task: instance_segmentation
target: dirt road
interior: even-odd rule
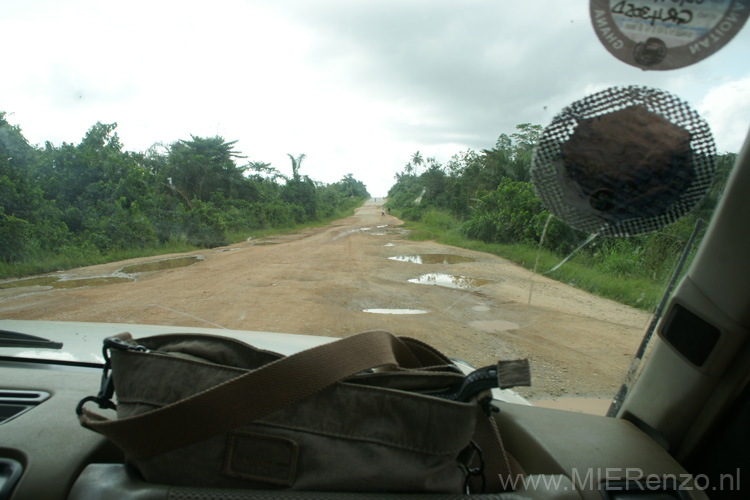
[[[467,360],[476,366],[489,364],[499,358],[530,357],[534,387],[518,391],[533,399],[560,396],[611,396],[616,391],[649,319],[647,314],[534,274],[516,265],[492,255],[426,242],[405,241],[399,219],[381,214],[382,201],[369,200],[355,215],[321,228],[189,254],[203,259],[188,267],[135,274],[132,282],[68,289],[53,289],[47,286],[0,289],[0,318],[161,324],[310,334],[341,337],[369,329],[382,329],[428,341],[447,354]],[[63,280],[102,276],[125,276],[118,271],[127,265],[166,257],[132,260],[57,273]],[[468,262],[424,264],[392,260],[388,257],[422,254],[449,254],[474,259]],[[448,284],[465,286],[457,289],[434,285],[435,276],[422,285],[408,281],[430,273],[443,273],[477,280],[455,278]],[[426,311],[422,314],[402,315],[371,313],[367,309],[410,309]],[[528,304],[533,279],[533,298]]]

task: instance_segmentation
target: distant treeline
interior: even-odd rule
[[[339,182],[325,185],[299,173],[305,155],[291,156],[293,176],[287,179],[267,163],[251,161],[239,167],[237,161],[245,157],[233,149],[236,141],[228,142],[221,137],[194,137],[167,145],[157,144],[145,152],[125,152],[116,132],[116,124],[95,123],[78,144],[54,145],[48,142],[42,147],[30,145],[18,126],[9,124],[4,112],[0,112],[0,265],[10,265],[44,259],[85,254],[92,256],[175,243],[206,247],[225,245],[230,236],[265,228],[281,228],[329,217],[358,205],[369,196],[365,185],[348,174]]]
[[[452,229],[466,237],[490,243],[530,245],[538,245],[549,215],[530,182],[531,152],[544,131],[540,125],[520,124],[512,135],[501,134],[494,147],[477,152],[470,150],[456,154],[445,166],[431,158],[424,159],[419,152],[414,154],[388,193],[388,206],[399,209],[406,220],[441,219],[435,212],[450,213],[450,220],[458,221]],[[736,158],[736,154],[724,154],[716,157],[716,175],[709,193],[692,213],[658,232],[629,238],[601,238],[583,250],[577,260],[614,275],[641,277],[662,282],[673,270],[677,259],[698,218],[709,220]],[[544,247],[562,257],[576,249],[588,236],[571,228],[557,219],[552,217],[544,241]]]

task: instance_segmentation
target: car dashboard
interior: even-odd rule
[[[93,392],[99,385],[101,374],[99,369],[9,361],[0,362],[0,392],[6,396],[1,403],[4,412],[14,410],[8,407],[28,406],[25,410],[0,423],[0,459],[14,462],[22,467],[17,482],[3,499],[61,499],[125,498],[140,499],[199,498],[398,498],[405,495],[380,493],[376,494],[350,493],[196,489],[146,483],[131,469],[124,464],[123,454],[103,437],[80,426],[74,410],[79,401]],[[662,447],[631,423],[623,420],[502,402],[495,402],[500,409],[496,419],[507,449],[515,456],[530,476],[514,492],[480,495],[480,497],[504,499],[523,498],[551,499],[602,498],[600,490],[603,484],[617,485],[617,479],[632,477],[635,470],[645,476],[688,478],[688,474]],[[428,498],[452,498],[456,495],[421,495]],[[8,469],[5,480],[10,481],[13,472]],[[609,498],[617,498],[615,489]]]

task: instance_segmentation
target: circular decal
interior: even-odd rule
[[[532,155],[531,177],[537,194],[548,210],[558,218],[576,229],[601,236],[627,236],[651,232],[675,221],[693,209],[701,200],[711,185],[715,167],[715,144],[708,125],[687,103],[666,91],[646,87],[613,87],[586,97],[563,109],[545,129]]]
[[[739,32],[750,14],[750,0],[590,0],[591,20],[597,36],[609,52],[622,61],[645,70],[667,70],[685,67],[703,60],[723,47]]]

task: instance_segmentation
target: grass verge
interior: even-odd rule
[[[432,240],[443,244],[493,254],[518,264],[533,271],[538,257],[537,272],[551,278],[602,297],[614,300],[629,306],[648,311],[653,311],[664,291],[666,283],[659,280],[651,280],[639,277],[616,276],[593,267],[590,263],[585,261],[585,255],[581,254],[573,257],[556,271],[545,275],[545,272],[556,266],[565,256],[557,255],[536,245],[487,243],[467,238],[458,232],[459,221],[448,214],[443,213],[427,214],[419,221],[405,221],[405,228],[411,231],[405,238],[416,241]],[[393,215],[400,216],[396,210]]]
[[[178,239],[174,239],[154,247],[122,250],[116,249],[103,255],[95,247],[85,248],[70,247],[62,250],[58,255],[42,256],[30,262],[8,263],[0,261],[0,279],[17,278],[93,265],[102,264],[135,258],[158,256],[168,254],[189,252],[202,249],[200,247],[192,245]],[[355,209],[361,205],[362,201],[358,205],[349,207],[336,214],[323,218],[282,228],[267,228],[259,230],[240,232],[232,232],[225,235],[230,244],[245,241],[249,238],[257,239],[276,235],[293,233],[308,228],[324,226],[334,221],[354,214]]]
[[[189,252],[199,248],[177,240],[166,242],[156,247],[122,250],[117,249],[105,254],[100,253],[96,248],[83,249],[79,248],[66,248],[59,255],[45,256],[31,262],[11,263],[0,262],[0,279],[11,278],[17,278],[86,266],[101,264],[135,258],[155,256],[167,254]]]

